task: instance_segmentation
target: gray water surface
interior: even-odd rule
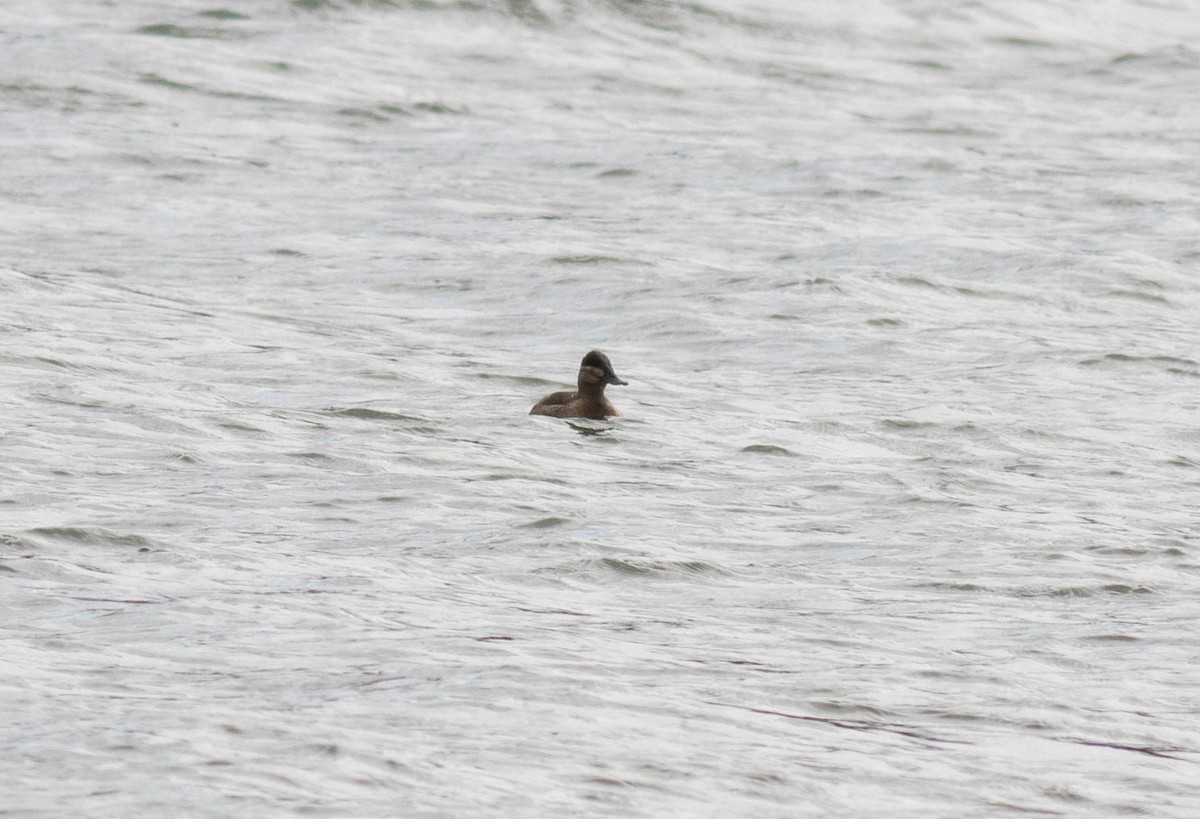
[[[1200,14],[1194,2],[601,2],[129,2],[108,6],[65,0],[0,6],[0,734],[0,816],[650,817],[1200,816],[1200,415],[1200,187]],[[540,395],[570,384],[584,352],[602,348],[629,385],[608,391],[623,418],[574,424],[525,414]]]

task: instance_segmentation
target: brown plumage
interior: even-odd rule
[[[610,384],[624,385],[628,383],[616,375],[607,356],[595,349],[586,354],[582,360],[577,379],[577,392],[556,392],[545,396],[531,409],[530,414],[543,415],[562,418],[586,418],[600,420],[610,416],[622,415],[604,395],[605,385]]]

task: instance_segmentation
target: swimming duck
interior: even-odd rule
[[[586,418],[600,420],[610,416],[621,416],[620,412],[608,401],[604,394],[606,384],[626,385],[628,383],[616,375],[607,356],[601,352],[592,350],[583,357],[578,375],[576,392],[563,391],[549,394],[540,399],[529,413],[563,418]]]

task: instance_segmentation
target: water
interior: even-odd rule
[[[121,3],[62,2],[0,6],[0,554],[5,672],[0,678],[0,814],[15,816],[839,816],[1197,816],[1200,436],[1198,406],[1200,11],[1193,2],[839,3],[731,2]],[[524,414],[539,395],[570,383],[584,351],[604,349],[630,386],[609,388],[623,419],[580,426]]]

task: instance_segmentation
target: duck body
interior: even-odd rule
[[[621,414],[605,396],[604,391],[607,384],[624,385],[628,383],[616,375],[607,356],[601,352],[593,350],[586,354],[581,363],[575,392],[563,391],[549,394],[540,399],[531,410],[529,414],[565,418],[586,418],[600,420]]]

